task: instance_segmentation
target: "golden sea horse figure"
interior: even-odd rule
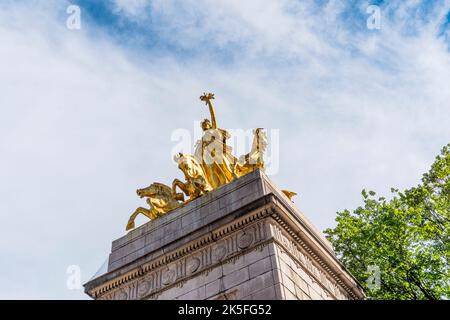
[[[173,158],[178,164],[178,168],[184,173],[185,183],[178,179],[175,179],[172,184],[172,193],[177,195],[176,188],[178,187],[185,195],[189,197],[186,202],[193,200],[206,193],[213,190],[213,189],[208,180],[204,171],[203,167],[197,160],[194,156],[190,155],[185,155],[180,153]]]
[[[174,209],[178,208],[182,204],[177,201],[182,199],[182,194],[173,193],[172,188],[166,185],[161,183],[156,182],[145,188],[139,189],[136,192],[138,196],[142,198],[146,197],[149,209],[142,207],[137,208],[130,218],[126,227],[127,231],[135,227],[135,219],[139,214],[143,214],[152,220]]]
[[[254,137],[253,139],[252,148],[250,152],[244,155],[240,156],[235,168],[236,176],[240,177],[257,169],[264,170],[265,166],[264,158],[264,154],[267,148],[267,137],[266,133],[263,128],[258,128],[253,130]]]

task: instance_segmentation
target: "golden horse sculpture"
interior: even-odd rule
[[[172,193],[176,195],[176,187],[178,187],[185,195],[189,197],[186,202],[193,200],[206,193],[213,190],[213,188],[208,180],[204,170],[201,164],[197,161],[195,157],[190,155],[184,155],[180,153],[173,158],[178,163],[178,167],[184,174],[186,182],[183,182],[177,179],[174,180],[172,184]]]
[[[137,208],[134,212],[129,219],[126,229],[127,230],[133,229],[136,226],[134,221],[138,214],[142,214],[153,220],[171,210],[175,209],[182,205],[177,201],[180,199],[180,195],[174,194],[172,193],[172,189],[168,186],[161,183],[156,182],[145,188],[139,189],[136,192],[138,196],[142,198],[146,197],[150,208],[148,209],[141,207]]]
[[[263,128],[258,128],[253,131],[254,135],[251,152],[247,154],[240,157],[236,166],[236,173],[238,177],[242,176],[253,171],[257,169],[264,169],[264,161],[263,156],[266,150],[267,146],[267,136]]]
[[[254,137],[251,152],[238,158],[233,155],[231,147],[225,141],[231,137],[225,129],[218,128],[213,104],[214,94],[206,93],[199,98],[209,107],[211,120],[206,119],[201,122],[203,137],[196,143],[194,155],[179,154],[174,157],[179,169],[183,172],[185,182],[175,178],[171,187],[164,184],[156,182],[146,188],[137,190],[137,194],[142,198],[146,196],[150,209],[141,207],[137,208],[130,218],[125,230],[133,229],[135,225],[134,219],[141,213],[152,220],[180,206],[257,169],[264,169],[264,161],[263,157],[267,147],[267,137],[265,132],[262,128],[258,128],[253,131]],[[290,200],[295,193],[283,190]],[[182,193],[177,193],[177,189],[181,189]],[[187,196],[186,201],[183,196]]]

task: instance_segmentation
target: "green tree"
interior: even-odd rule
[[[450,239],[449,235],[450,219],[450,144],[447,144],[436,159],[428,173],[424,174],[420,184],[402,192],[391,188],[393,194],[390,200],[378,196],[372,191],[362,191],[364,205],[357,208],[352,212],[346,210],[337,213],[335,228],[325,230],[326,237],[333,245],[338,257],[346,267],[359,281],[364,286],[368,299],[450,299]],[[372,275],[371,266],[379,267],[379,286],[369,284]]]

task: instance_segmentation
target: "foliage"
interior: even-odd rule
[[[393,194],[391,200],[379,197],[372,191],[362,191],[364,205],[357,208],[352,212],[346,210],[337,213],[337,227],[325,230],[326,237],[333,245],[339,258],[346,267],[359,281],[365,289],[368,299],[450,299],[450,270],[449,266],[450,250],[449,232],[450,220],[450,144],[447,144],[436,158],[428,173],[424,174],[421,184],[401,192],[391,188]],[[380,288],[373,288],[367,281],[372,274],[369,266],[378,266],[380,270]]]

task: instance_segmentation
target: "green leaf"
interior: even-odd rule
[[[365,289],[368,299],[450,299],[450,293],[450,151],[450,143],[443,148],[428,172],[423,175],[421,184],[401,192],[397,189],[390,188],[394,196],[390,201],[383,197],[377,199],[371,198],[377,193],[363,189],[361,193],[363,204],[352,211],[346,210],[337,213],[336,219],[337,225],[324,231],[328,240],[333,244],[337,255],[350,272],[358,279]],[[368,287],[368,266],[379,266],[381,285],[379,289]]]

